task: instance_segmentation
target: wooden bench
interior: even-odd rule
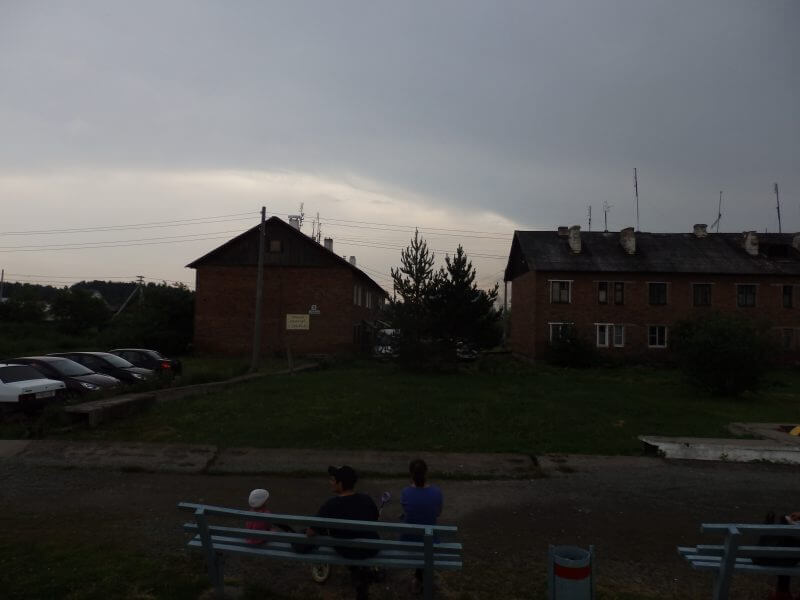
[[[753,558],[779,559],[800,559],[800,547],[757,545],[759,537],[763,535],[776,536],[796,536],[800,544],[800,526],[784,525],[728,524],[702,524],[700,533],[711,533],[725,535],[723,543],[718,545],[698,545],[694,547],[678,547],[678,553],[687,560],[693,569],[712,571],[716,573],[713,593],[713,600],[727,600],[731,577],[734,572],[768,575],[800,576],[800,566],[772,566],[753,563]]]
[[[424,569],[423,588],[425,600],[431,600],[433,596],[433,570],[459,570],[462,566],[462,546],[458,542],[436,542],[436,537],[454,537],[458,529],[454,526],[432,526],[372,521],[357,521],[255,512],[191,503],[179,503],[178,509],[194,512],[194,522],[184,523],[184,530],[192,535],[188,543],[190,549],[204,551],[210,580],[220,598],[224,597],[223,566],[225,554],[233,554],[318,564],[331,564],[351,566],[375,566],[385,568]],[[304,532],[310,526],[318,530],[333,529],[377,532],[383,538],[400,534],[411,534],[422,538],[422,542],[408,542],[389,539],[345,539],[319,535],[307,537]],[[299,533],[254,530],[245,528],[244,521],[263,521],[271,524],[289,526]],[[350,559],[337,554],[336,548],[373,549],[379,551],[374,557],[363,559]],[[209,517],[233,519],[239,522],[236,527],[209,524]],[[314,549],[305,553],[294,551],[292,544],[312,544]],[[247,543],[248,539],[264,540],[263,544]]]

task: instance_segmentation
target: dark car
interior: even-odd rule
[[[64,353],[55,353],[48,355],[67,358],[81,364],[94,372],[114,377],[125,383],[132,384],[141,383],[154,378],[154,371],[137,367],[121,357],[105,352],[68,352]]]
[[[10,359],[5,362],[30,365],[49,379],[64,381],[66,385],[67,396],[83,395],[104,390],[116,388],[120,385],[120,380],[112,376],[96,373],[85,366],[67,358],[52,356],[36,356]]]
[[[179,376],[182,372],[182,363],[177,359],[170,358],[166,357],[157,351],[150,349],[128,348],[117,349],[109,350],[109,352],[121,357],[136,366],[152,370],[163,376]]]

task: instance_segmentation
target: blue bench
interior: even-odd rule
[[[205,556],[210,580],[220,598],[224,596],[223,568],[225,555],[230,554],[318,564],[331,564],[351,566],[372,566],[384,568],[424,569],[423,590],[425,600],[433,599],[433,570],[457,570],[462,568],[462,547],[460,543],[435,541],[437,537],[452,538],[458,532],[455,526],[432,526],[366,521],[357,521],[255,512],[191,503],[180,503],[177,508],[194,513],[194,522],[185,523],[183,527],[191,536],[187,544],[190,549],[202,551]],[[303,533],[310,526],[318,530],[333,529],[376,532],[383,538],[400,534],[412,534],[422,538],[422,542],[408,542],[389,539],[344,539],[319,535],[309,538]],[[244,521],[263,521],[271,524],[289,526],[299,533],[254,530],[245,528]],[[352,548],[373,549],[378,551],[374,557],[363,559],[347,559],[336,552],[336,548]],[[234,519],[239,523],[234,527],[211,524],[208,517]],[[314,549],[305,553],[295,552],[293,544],[313,544]],[[247,539],[265,540],[263,544],[248,544]]]
[[[702,524],[700,532],[725,535],[722,545],[698,545],[694,547],[678,547],[679,554],[687,560],[693,569],[716,572],[712,600],[727,600],[731,577],[734,572],[781,576],[800,576],[800,566],[772,566],[753,563],[753,558],[776,559],[800,559],[800,547],[782,546],[766,546],[758,545],[758,538],[763,535],[774,536],[797,536],[800,544],[800,526],[784,525],[730,524]]]

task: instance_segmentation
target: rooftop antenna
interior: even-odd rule
[[[588,204],[588,231],[591,232],[592,222],[592,206]]]
[[[319,215],[319,212],[317,212],[316,217],[317,228],[316,229],[316,239],[317,243],[321,243],[321,236],[322,226]]]
[[[716,220],[711,224],[711,228],[716,227],[716,233],[719,233],[719,226],[722,216],[721,209],[723,192],[720,190],[719,194],[718,215]]]
[[[774,184],[774,190],[776,197],[776,208],[777,212],[778,222],[779,233],[782,233],[781,218],[780,204],[779,195],[779,187],[777,181]]]
[[[604,222],[605,227],[604,231],[608,233],[608,225],[607,221],[608,213],[609,213],[612,206],[606,201],[603,202]]]
[[[636,228],[637,232],[640,231],[639,204],[638,181],[638,177],[637,168],[634,168],[634,185],[636,208]]]

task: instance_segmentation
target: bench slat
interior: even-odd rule
[[[800,575],[800,567],[781,567],[754,565],[751,563],[737,561],[734,566],[734,571],[739,572],[747,572],[768,575],[787,575],[792,576]],[[719,561],[704,562],[700,561],[691,561],[690,563],[693,568],[697,570],[708,570],[715,571],[719,570],[720,565]]]
[[[756,535],[777,535],[796,536],[800,537],[800,526],[794,525],[768,524],[701,524],[701,533],[727,533],[730,527],[733,527],[744,533]]]
[[[376,548],[380,550],[389,549],[414,550],[423,551],[425,545],[421,542],[412,542],[382,539],[365,539],[361,538],[351,539],[317,535],[310,538],[303,533],[278,532],[219,526],[209,526],[208,531],[213,534],[224,534],[232,538],[273,540],[278,541],[286,541],[296,543],[308,543],[316,545],[348,547],[353,548]],[[434,550],[446,550],[451,553],[460,553],[462,549],[461,543],[434,543]],[[199,531],[196,523],[185,523],[183,527],[185,531],[192,533]]]
[[[375,566],[395,568],[424,568],[425,562],[423,558],[418,560],[412,559],[384,558],[379,555],[375,557],[362,559],[349,559],[339,555],[334,552],[330,554],[318,554],[314,552],[303,554],[295,552],[289,549],[281,549],[261,548],[257,546],[246,547],[235,545],[212,542],[213,550],[245,555],[270,557],[279,559],[313,563],[365,566]],[[462,568],[462,560],[435,560],[433,564],[434,568],[446,570],[456,570]],[[202,540],[193,540],[188,543],[191,548],[202,549]]]
[[[390,523],[378,521],[359,521],[353,520],[331,519],[316,517],[254,512],[200,504],[182,502],[178,504],[178,509],[194,511],[202,508],[207,515],[234,517],[243,520],[256,520],[279,524],[296,525],[326,529],[370,530],[375,531],[412,534],[422,536],[426,528],[432,528],[435,534],[442,535],[455,534],[459,529],[455,526],[437,525],[433,526],[409,524],[403,523]]]
[[[737,548],[736,556],[745,558],[758,557],[793,558],[800,558],[800,547],[770,546],[741,546]],[[724,552],[724,547],[720,545],[697,545],[696,547],[690,548],[685,548],[687,554],[693,553],[717,556],[721,556]],[[679,547],[679,553],[683,550]]]

